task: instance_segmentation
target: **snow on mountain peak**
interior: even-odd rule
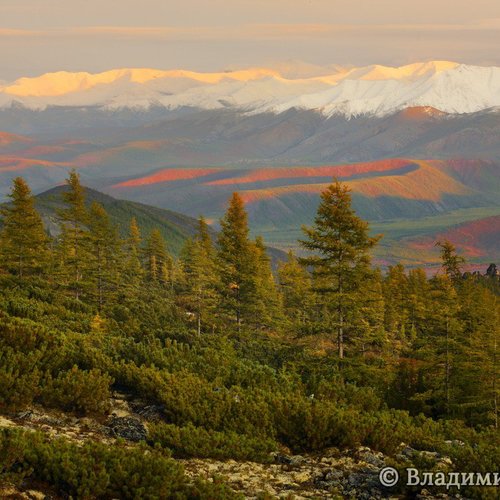
[[[337,68],[332,74],[305,78],[285,77],[273,69],[257,68],[215,73],[200,73],[183,70],[165,71],[145,68],[117,69],[95,74],[83,72],[72,73],[63,71],[32,78],[21,78],[11,83],[0,84],[0,108],[17,103],[32,109],[43,109],[49,106],[97,106],[106,109],[133,108],[147,108],[153,105],[172,109],[185,106],[206,109],[230,107],[251,112],[281,112],[291,108],[314,109],[327,115],[342,114],[348,116],[367,114],[383,115],[410,107],[426,106],[448,113],[468,113],[500,106],[500,67],[470,66],[447,61],[430,61],[393,68],[377,65],[351,69]]]

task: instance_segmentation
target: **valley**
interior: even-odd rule
[[[181,167],[162,167],[144,175],[102,177],[101,173],[114,172],[114,155],[92,153],[93,163],[99,167],[89,165],[90,153],[58,161],[49,159],[57,157],[54,146],[37,145],[27,151],[17,151],[18,156],[5,156],[0,159],[4,166],[0,168],[6,187],[11,176],[23,174],[39,189],[58,183],[72,165],[78,164],[82,176],[88,184],[117,198],[155,206],[196,217],[203,213],[216,229],[227,199],[235,191],[240,192],[247,206],[254,234],[262,234],[271,245],[282,249],[297,248],[296,240],[301,236],[300,226],[312,222],[318,195],[335,177],[347,183],[353,192],[354,205],[359,215],[370,221],[374,233],[385,234],[377,261],[384,266],[401,260],[409,266],[431,264],[438,261],[437,252],[416,250],[413,239],[419,237],[433,238],[438,233],[455,228],[464,222],[479,221],[485,217],[499,215],[500,202],[496,194],[500,192],[497,162],[490,160],[422,160],[414,158],[389,158],[365,162],[323,165],[290,166],[266,165],[254,167],[237,165]],[[475,263],[494,261],[498,256],[496,245],[481,246],[471,253],[466,241],[458,233],[453,242]],[[135,171],[147,160],[132,156],[127,149],[127,162],[134,162]],[[498,238],[498,228],[493,225],[489,228],[492,238]],[[24,146],[28,139],[19,142]]]
[[[435,239],[447,234],[473,265],[498,261],[498,224],[480,222],[500,212],[500,117],[497,79],[499,68],[476,67],[437,61],[395,68],[376,66],[352,69],[307,79],[294,79],[263,68],[222,74],[147,70],[118,70],[95,75],[63,72],[22,79],[0,89],[0,196],[5,196],[14,177],[21,174],[38,194],[62,183],[70,169],[75,167],[86,185],[116,198],[146,204],[196,217],[203,214],[216,231],[230,193],[239,191],[248,209],[253,235],[263,234],[270,245],[285,250],[296,247],[301,225],[312,223],[318,194],[336,177],[352,189],[354,206],[359,215],[370,222],[374,234],[385,234],[375,259],[383,267],[402,261],[408,266],[433,265],[439,260],[433,246]],[[471,223],[489,235],[470,243]],[[348,92],[349,106],[340,105],[342,92]],[[404,92],[407,101],[393,99],[396,92]],[[373,109],[375,96],[381,104]],[[467,92],[475,98],[464,100]]]

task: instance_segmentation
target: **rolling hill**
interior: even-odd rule
[[[429,251],[436,241],[449,240],[457,246],[458,250],[472,257],[478,258],[491,256],[498,252],[498,242],[500,239],[500,215],[483,218],[459,224],[444,231],[422,237],[414,237],[409,240],[409,247],[419,251]]]
[[[127,237],[131,218],[135,218],[141,231],[141,235],[144,240],[148,237],[152,229],[158,228],[167,243],[168,249],[174,256],[178,256],[187,239],[191,238],[196,234],[198,227],[198,222],[197,218],[190,217],[177,212],[140,203],[118,199],[90,188],[85,187],[86,202],[89,207],[93,202],[100,203],[106,210],[112,223],[116,225],[122,237]],[[62,207],[61,194],[66,190],[66,186],[62,185],[51,189],[36,196],[36,206],[41,214],[47,229],[52,236],[57,235],[59,228],[57,218],[57,210]],[[281,250],[267,245],[266,250],[270,257],[273,268],[277,266],[278,262],[286,260],[286,253]],[[215,230],[209,229],[214,240],[217,235]]]
[[[321,191],[335,176],[350,185],[357,213],[386,235],[376,257],[384,265],[401,260],[412,266],[435,260],[433,250],[424,251],[412,238],[434,237],[464,223],[500,215],[500,68],[471,66],[438,61],[393,68],[378,66],[342,69],[309,78],[292,78],[264,68],[224,73],[124,69],[97,74],[59,72],[11,82],[0,87],[0,180],[0,197],[6,197],[13,178],[21,174],[38,193],[63,183],[70,168],[77,168],[84,184],[115,197],[184,213],[192,218],[204,213],[215,226],[231,193],[238,190],[245,200],[254,234],[263,234],[271,245],[284,249],[295,247],[301,224],[311,224]],[[480,240],[479,250],[463,243],[462,247],[473,261],[499,260],[500,241],[490,225],[495,246]]]
[[[173,211],[158,208],[139,203],[123,200],[118,200],[110,196],[85,187],[86,201],[88,205],[94,202],[100,203],[107,210],[111,221],[118,227],[122,237],[126,238],[131,218],[135,217],[140,228],[143,238],[147,238],[153,228],[158,228],[167,242],[169,249],[173,254],[178,255],[185,241],[196,233],[197,227],[197,220]],[[53,235],[57,234],[57,209],[62,207],[61,195],[67,187],[58,186],[36,196],[36,206],[42,215],[45,224],[49,231]]]

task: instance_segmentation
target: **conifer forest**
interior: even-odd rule
[[[349,187],[335,179],[320,195],[315,220],[303,229],[297,252],[275,258],[261,237],[254,238],[242,198],[234,192],[215,231],[201,215],[193,234],[178,252],[152,221],[145,225],[124,211],[125,226],[118,227],[102,204],[91,202],[74,169],[58,195],[56,212],[48,221],[24,178],[14,178],[8,201],[1,206],[0,227],[0,419],[16,423],[36,411],[48,418],[94,424],[110,430],[108,436],[89,433],[84,438],[46,432],[43,425],[0,425],[0,487],[26,485],[46,492],[46,498],[223,499],[247,497],[218,476],[188,474],[187,459],[272,464],[291,456],[324,457],[334,449],[339,453],[368,448],[383,455],[387,464],[403,472],[402,443],[414,451],[412,465],[430,471],[440,469],[428,454],[448,457],[450,472],[495,473],[500,462],[498,351],[500,277],[495,265],[475,273],[449,240],[437,241],[435,251],[442,259],[438,273],[396,265],[381,269],[372,264],[371,253],[384,235],[372,235],[368,224],[354,212]],[[459,492],[436,484],[431,494],[460,494],[464,498],[497,498],[497,485],[464,485]],[[419,490],[404,485],[379,493],[394,498],[415,498]],[[135,408],[136,418],[119,416],[113,404],[119,396]],[[348,498],[347,493],[333,489],[322,498]],[[114,430],[109,421],[128,426],[125,433]],[[255,498],[276,498],[264,488]],[[282,498],[294,498],[293,488]],[[350,498],[363,498],[358,490]]]

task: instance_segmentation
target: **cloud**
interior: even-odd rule
[[[0,38],[31,38],[36,37],[47,36],[47,31],[32,30],[12,29],[4,28],[0,28]]]
[[[396,66],[427,60],[448,60],[481,65],[500,65],[500,58],[497,41],[500,36],[500,17],[464,23],[460,21],[445,23],[439,20],[429,23],[395,23],[385,20],[375,24],[341,22],[299,23],[251,23],[249,19],[243,24],[211,26],[208,19],[202,21],[203,25],[163,26],[142,26],[138,18],[136,26],[124,24],[118,27],[114,20],[108,25],[92,25],[23,29],[17,29],[18,25],[0,27],[0,79],[7,80],[61,70],[98,72],[121,67],[182,68],[200,71],[219,71],[234,67],[271,66],[277,61],[302,60],[321,68],[290,68],[289,74],[325,74],[324,67],[333,64],[351,67],[368,65],[373,63]]]
[[[372,34],[385,34],[389,36],[403,32],[421,33],[432,32],[438,33],[500,31],[500,18],[480,20],[469,24],[339,24],[252,24],[229,26],[175,26],[153,27],[129,26],[94,26],[37,30],[28,30],[0,28],[0,38],[83,38],[98,37],[114,39],[125,39],[194,41],[211,40],[259,40],[317,38],[353,35],[361,32],[365,35]]]

